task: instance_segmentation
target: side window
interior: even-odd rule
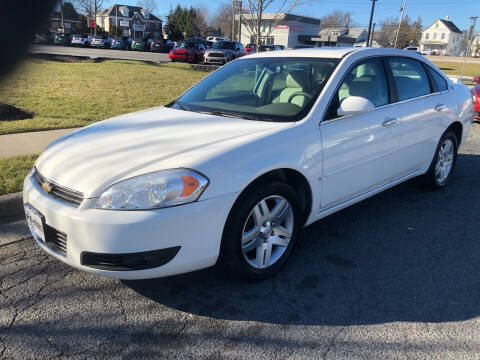
[[[356,66],[347,74],[333,98],[327,111],[325,120],[333,119],[338,117],[337,112],[343,100],[350,96],[356,96],[365,98],[371,101],[376,108],[388,104],[389,100],[387,82],[382,63],[379,59],[372,59],[362,62]]]
[[[399,101],[406,100],[429,94],[431,91],[427,75],[423,66],[417,60],[406,58],[387,58],[387,62],[391,70],[396,87]]]
[[[448,85],[446,81],[438,72],[433,69],[429,67],[429,70],[432,77],[436,85],[437,91],[441,92],[444,91],[448,90]]]

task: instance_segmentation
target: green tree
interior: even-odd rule
[[[166,23],[164,28],[171,40],[175,41],[195,36],[203,36],[206,28],[206,24],[204,15],[199,9],[191,7],[189,8],[183,8],[180,4],[174,9],[170,9],[170,11],[166,18]]]

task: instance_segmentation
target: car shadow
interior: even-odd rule
[[[480,315],[480,245],[478,227],[480,216],[480,155],[462,155],[458,156],[457,167],[452,182],[446,189],[439,191],[426,191],[417,185],[414,179],[326,218],[305,228],[303,236],[290,260],[277,276],[261,283],[232,278],[221,272],[210,269],[168,278],[138,281],[122,281],[125,285],[153,301],[178,310],[212,318],[284,324],[311,325],[350,325],[373,324],[399,321],[422,322],[442,322],[466,320]]]

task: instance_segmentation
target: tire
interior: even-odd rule
[[[456,162],[458,149],[458,140],[455,134],[451,131],[447,131],[442,136],[437,146],[434,157],[428,170],[420,179],[421,184],[431,189],[436,190],[444,188],[451,179]],[[451,151],[448,150],[451,145]]]
[[[270,277],[279,271],[290,255],[300,234],[301,228],[301,207],[297,195],[291,186],[282,182],[271,182],[252,189],[240,197],[236,202],[229,215],[223,234],[219,265],[232,274],[259,280]],[[268,214],[263,210],[265,205],[269,210]],[[274,212],[281,214],[276,216]]]

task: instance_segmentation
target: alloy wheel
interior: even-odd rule
[[[438,152],[438,156],[437,161],[435,168],[435,178],[438,183],[441,184],[446,181],[452,169],[454,154],[454,145],[451,139],[446,139],[440,147]]]
[[[259,269],[267,268],[277,262],[281,257],[289,245],[294,227],[294,216],[292,207],[288,201],[283,197],[278,195],[272,195],[263,199],[254,206],[246,220],[243,228],[242,239],[242,252],[245,259],[252,267]]]

